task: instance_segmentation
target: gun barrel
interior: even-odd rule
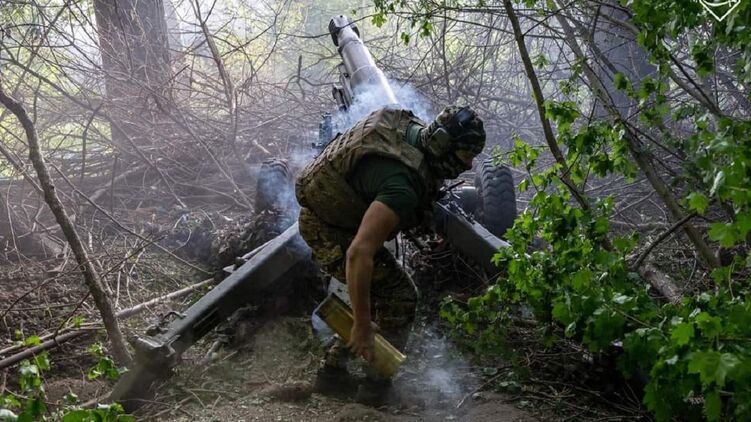
[[[345,77],[355,97],[366,95],[373,98],[377,105],[383,106],[397,104],[396,97],[384,74],[376,65],[371,55],[360,37],[358,28],[345,15],[340,15],[333,18],[329,24],[329,31],[341,57],[347,73]]]

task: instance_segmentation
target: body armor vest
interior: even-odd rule
[[[419,149],[406,142],[406,132],[411,122],[426,126],[409,111],[405,110],[385,108],[372,113],[360,121],[344,133],[337,135],[314,161],[304,168],[296,181],[296,195],[300,205],[311,210],[322,220],[331,225],[348,229],[357,229],[369,204],[359,197],[349,184],[348,180],[352,172],[364,156],[375,154],[398,160],[417,173],[424,186],[424,194],[418,212],[418,220],[422,220],[432,209],[432,204],[437,199],[438,182],[432,178],[423,154]],[[411,228],[399,226],[400,230]]]

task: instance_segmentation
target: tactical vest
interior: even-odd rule
[[[348,182],[350,176],[357,165],[366,155],[374,154],[398,160],[417,173],[424,186],[424,193],[418,212],[418,220],[422,220],[428,215],[437,196],[439,183],[431,177],[422,152],[406,142],[406,132],[410,123],[426,125],[409,111],[385,108],[372,113],[360,121],[351,128],[331,141],[317,158],[302,171],[296,181],[296,195],[300,205],[311,210],[322,220],[331,225],[347,229],[357,229],[369,204],[360,198]],[[399,229],[407,229],[411,227],[399,227]]]

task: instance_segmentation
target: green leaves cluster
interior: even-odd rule
[[[108,405],[100,405],[92,409],[81,409],[76,407],[77,397],[71,393],[66,398],[70,405],[66,410],[51,416],[45,401],[44,378],[44,373],[50,370],[51,365],[47,352],[41,352],[29,360],[22,361],[19,370],[19,377],[20,395],[9,394],[0,396],[0,420],[8,422],[25,422],[55,420],[61,420],[65,422],[134,422],[135,418],[129,415],[124,415],[123,407],[116,403]],[[121,372],[114,367],[110,358],[105,356],[100,345],[96,344],[90,348],[90,352],[99,358],[99,363],[89,372],[89,380],[103,375],[116,378]],[[39,344],[38,337],[32,335],[23,342],[30,345]]]
[[[743,0],[726,19],[718,22],[705,11],[699,1],[669,0],[663,1],[641,0],[629,0],[620,2],[627,6],[632,15],[632,21],[640,31],[638,37],[639,42],[659,61],[669,61],[670,47],[669,41],[690,34],[694,40],[691,49],[691,55],[697,66],[697,71],[702,78],[715,70],[713,51],[720,45],[739,52],[734,68],[743,83],[751,83],[751,19],[751,5]],[[707,26],[711,26],[711,31],[706,30]]]
[[[747,285],[735,282],[730,286],[688,298],[677,304],[660,304],[650,296],[650,287],[628,268],[626,258],[637,242],[632,236],[608,240],[608,217],[613,207],[609,197],[595,202],[589,211],[573,206],[569,191],[557,175],[556,167],[531,175],[519,187],[536,189],[530,207],[520,215],[507,236],[512,247],[501,250],[494,260],[508,273],[483,295],[472,299],[464,306],[454,303],[444,307],[444,315],[450,323],[479,339],[473,344],[477,351],[497,352],[505,334],[505,313],[520,306],[530,309],[545,328],[545,339],[550,346],[563,337],[578,340],[591,352],[605,352],[622,343],[617,364],[626,377],[640,379],[646,376],[649,380],[645,390],[644,402],[660,421],[677,416],[693,419],[700,414],[710,420],[717,420],[723,415],[743,420],[751,417],[751,311]],[[573,132],[565,123],[575,115],[565,103],[547,107],[551,117],[559,120],[563,141],[569,146],[568,155],[572,174],[586,175],[591,172],[629,171],[624,156],[614,148],[605,149],[623,133],[619,127],[589,126]],[[518,140],[515,150],[510,154],[513,164],[532,169],[540,152]],[[547,246],[540,250],[528,251],[536,237]],[[693,202],[703,206],[695,196]]]
[[[718,420],[722,418],[741,420],[751,419],[751,303],[746,267],[750,266],[747,249],[738,247],[732,265],[714,270],[715,288],[686,298],[678,304],[661,304],[652,299],[648,286],[627,267],[626,256],[632,253],[637,239],[630,237],[608,240],[611,201],[607,198],[595,201],[587,211],[574,206],[568,187],[559,178],[559,165],[538,173],[531,172],[541,151],[519,140],[510,155],[513,166],[525,168],[530,175],[518,185],[521,190],[536,189],[529,209],[521,214],[507,237],[512,246],[499,252],[495,260],[508,274],[479,298],[471,299],[466,306],[448,305],[445,312],[448,321],[479,334],[478,349],[490,351],[503,341],[491,337],[503,335],[503,312],[527,306],[544,325],[548,345],[565,336],[579,341],[592,352],[604,352],[621,343],[618,366],[626,378],[649,379],[644,391],[644,403],[660,421],[673,418]],[[751,157],[749,121],[723,117],[714,119],[699,107],[677,109],[671,117],[666,97],[668,86],[664,79],[646,78],[637,87],[623,75],[617,75],[614,84],[643,107],[641,123],[662,131],[663,121],[689,119],[696,130],[687,139],[670,139],[686,158],[684,183],[697,189],[685,197],[688,209],[704,215],[713,204],[722,203],[732,210],[733,219],[712,223],[708,237],[727,249],[744,244],[751,229],[751,195]],[[575,102],[546,102],[546,117],[556,123],[559,142],[566,146],[570,180],[583,187],[589,177],[617,173],[632,177],[637,173],[631,162],[621,125],[598,121],[581,126],[579,108]],[[534,238],[542,239],[545,249],[528,252]]]
[[[88,380],[93,380],[103,376],[110,380],[118,379],[121,374],[125,372],[125,368],[118,368],[111,357],[107,356],[104,352],[103,346],[99,343],[94,343],[88,348],[88,352],[97,359],[97,364],[88,371],[87,376]]]

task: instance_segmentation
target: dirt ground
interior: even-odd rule
[[[357,404],[353,397],[335,398],[314,393],[312,385],[323,354],[324,342],[313,333],[306,310],[314,307],[316,276],[301,267],[295,276],[310,282],[289,282],[278,294],[246,308],[243,314],[208,335],[183,355],[183,363],[177,366],[173,377],[163,382],[152,402],[136,412],[138,420],[173,421],[516,421],[549,420],[634,420],[619,397],[608,402],[599,392],[578,388],[574,380],[560,379],[558,369],[543,377],[543,372],[529,362],[559,362],[545,348],[521,354],[514,366],[505,362],[469,362],[445,336],[437,321],[438,289],[449,280],[470,280],[473,273],[455,261],[450,250],[422,259],[412,257],[407,261],[430,264],[415,271],[424,300],[406,351],[407,359],[395,378],[388,404],[377,409]],[[6,265],[0,273],[0,309],[5,309],[0,325],[2,348],[12,347],[18,336],[53,332],[60,327],[68,327],[73,316],[81,316],[86,321],[97,321],[97,312],[86,299],[86,291],[70,264],[59,268],[55,262],[46,266]],[[103,396],[112,389],[112,381],[87,381],[87,373],[97,362],[86,349],[92,343],[108,344],[101,332],[93,332],[50,351],[52,370],[45,374],[45,390],[49,407],[63,403],[69,392],[77,394],[80,403]],[[138,269],[111,280],[109,286],[122,309],[202,279],[157,253],[148,252],[139,257]],[[122,324],[129,335],[141,334],[167,310],[184,310],[204,292],[154,306]],[[232,243],[245,250],[265,241],[265,237],[254,237],[266,220],[257,218]],[[516,382],[512,366],[530,367],[536,384],[522,385]],[[16,367],[2,372],[2,385],[17,390]],[[472,295],[473,283],[453,283],[454,293]],[[355,364],[352,373],[362,374]],[[580,371],[571,371],[579,379]]]
[[[144,409],[141,416],[150,420],[177,421],[446,421],[528,421],[537,420],[531,413],[517,408],[507,397],[495,393],[475,392],[481,385],[477,375],[435,330],[427,326],[417,327],[407,351],[408,360],[395,378],[393,393],[387,405],[377,409],[357,404],[354,400],[329,397],[313,392],[312,385],[322,353],[321,343],[313,334],[306,318],[282,317],[265,321],[249,329],[252,333],[244,344],[213,354],[207,366],[194,361],[181,366],[180,373],[161,389],[155,401],[159,403]],[[194,355],[200,361],[199,352]]]

